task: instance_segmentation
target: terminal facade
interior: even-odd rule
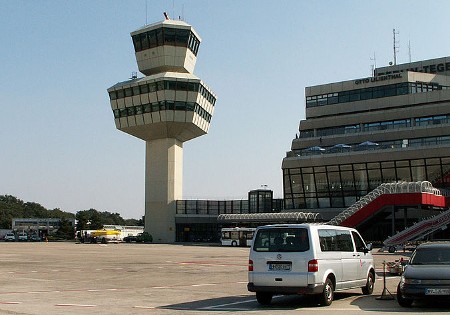
[[[306,104],[306,119],[300,121],[299,134],[292,142],[292,147],[282,162],[284,198],[285,207],[289,209],[307,209],[320,212],[325,219],[330,219],[383,183],[429,181],[434,187],[443,189],[444,193],[450,188],[450,57],[445,57],[406,64],[377,68],[373,77],[352,80],[308,87],[305,90]],[[428,214],[418,211],[411,219],[416,220]]]
[[[374,77],[364,78],[309,87],[305,88],[306,106],[306,118],[300,121],[299,132],[282,162],[284,196],[282,209],[273,207],[271,212],[292,212],[319,213],[324,221],[328,221],[363,197],[383,183],[428,181],[445,194],[450,188],[450,57],[446,57],[374,69]],[[383,239],[397,230],[443,210],[431,207],[397,205],[364,229],[370,239]],[[190,203],[194,205],[196,201],[178,201],[176,220],[179,224],[179,235],[183,235],[183,231],[192,231],[199,227],[198,234],[209,233],[223,226],[214,219],[229,213],[240,214],[264,212],[268,211],[244,209],[219,208],[207,215],[205,206],[186,209],[185,205]],[[243,221],[236,220],[232,225],[249,225]],[[393,219],[402,222],[393,224]],[[208,225],[212,231],[206,231]]]

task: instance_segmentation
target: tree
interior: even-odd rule
[[[66,219],[62,219],[60,222],[60,226],[56,232],[55,235],[56,237],[68,240],[74,239],[75,235],[75,230],[74,226],[72,226],[71,222]]]

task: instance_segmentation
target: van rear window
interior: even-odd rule
[[[303,228],[277,228],[275,229],[263,229],[259,230],[257,234],[253,243],[253,250],[260,252],[301,252],[309,250],[310,246],[309,238],[307,229]]]

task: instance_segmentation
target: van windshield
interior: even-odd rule
[[[310,246],[309,242],[309,238],[307,229],[303,228],[273,228],[271,229],[260,229],[257,234],[254,241],[253,246],[254,251],[276,252],[301,252],[309,250]]]

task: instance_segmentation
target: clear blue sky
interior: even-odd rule
[[[226,1],[151,0],[127,1],[70,1],[62,0],[22,1],[2,0],[0,14],[0,104],[0,194],[13,195],[25,201],[37,202],[50,209],[57,208],[72,212],[94,208],[100,211],[118,212],[125,218],[140,218],[144,213],[144,166],[145,142],[116,130],[106,88],[127,79],[137,68],[129,33],[144,25],[160,21],[165,10],[173,19],[181,16],[196,29],[202,38],[195,73],[218,95],[209,134],[184,143],[184,199],[247,199],[247,191],[268,185],[278,199],[282,197],[282,159],[289,150],[300,120],[304,118],[304,87],[370,76],[374,53],[377,66],[386,66],[393,58],[393,27],[398,31],[398,63],[409,62],[408,41],[410,45],[412,61],[449,56],[450,1],[360,1],[297,1],[234,0]]]

